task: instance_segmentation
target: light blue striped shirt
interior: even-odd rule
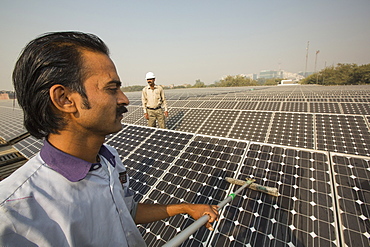
[[[33,158],[9,177],[0,182],[0,246],[7,246],[131,246],[146,246],[144,241],[133,219],[136,212],[137,204],[133,199],[133,194],[128,187],[129,183],[126,171],[115,149],[104,144],[99,152],[100,164],[91,164],[62,152],[45,142],[43,149]]]

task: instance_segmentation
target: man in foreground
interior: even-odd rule
[[[158,122],[159,128],[166,128],[165,121],[165,117],[168,117],[168,111],[167,104],[163,89],[160,85],[155,85],[155,75],[151,72],[146,73],[146,78],[148,85],[142,89],[142,104],[144,112],[144,118],[148,120],[148,127],[156,127],[156,122]],[[164,109],[163,111],[162,106]]]
[[[129,189],[128,176],[116,150],[108,145],[103,144],[106,135],[120,131],[122,114],[126,112],[129,101],[120,89],[121,83],[113,63],[109,57],[109,51],[105,44],[96,36],[78,32],[61,32],[46,34],[32,41],[26,46],[16,64],[13,74],[13,82],[20,106],[24,109],[25,128],[36,138],[44,138],[44,145],[39,153],[9,177],[0,183],[0,246],[145,246],[145,243],[135,224],[143,224],[163,219],[177,214],[186,213],[196,219],[206,214],[210,215],[210,220],[205,227],[211,228],[210,224],[218,217],[217,206],[198,204],[182,204],[164,205],[136,203],[133,199],[133,194]]]

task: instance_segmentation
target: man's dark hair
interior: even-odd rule
[[[83,83],[86,75],[83,69],[83,64],[82,51],[86,50],[103,53],[109,56],[109,50],[102,40],[93,34],[88,34],[80,32],[56,32],[52,33],[47,33],[31,41],[23,50],[15,66],[13,73],[13,83],[18,101],[24,112],[24,124],[29,133],[37,138],[47,137],[49,133],[57,133],[65,127],[66,123],[61,115],[54,110],[49,94],[49,90],[53,85],[60,84],[81,95],[84,100],[84,107],[89,108],[88,100]]]

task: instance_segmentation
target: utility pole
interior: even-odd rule
[[[306,54],[306,62],[304,76],[306,79],[307,75],[306,72],[307,74],[307,70],[308,56],[309,44],[309,40],[307,43]]]
[[[317,59],[318,53],[321,51],[317,50],[316,52],[315,61],[315,72],[313,73],[316,73],[316,84],[318,84],[318,74],[316,70],[317,66]]]
[[[323,71],[323,75],[322,84],[325,85],[324,82],[325,84],[325,79],[324,81],[325,77],[324,79],[324,74],[326,67],[326,62],[325,60],[324,70]]]

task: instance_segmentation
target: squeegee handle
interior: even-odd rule
[[[185,240],[202,226],[206,224],[209,220],[210,216],[208,215],[203,215],[202,217],[197,220],[165,244],[163,247],[174,247],[178,246],[185,241]],[[228,196],[222,201],[217,205],[219,210],[223,207],[229,202],[234,199],[234,197],[238,194],[244,189],[254,182],[254,180],[248,180],[245,184],[236,191]]]

